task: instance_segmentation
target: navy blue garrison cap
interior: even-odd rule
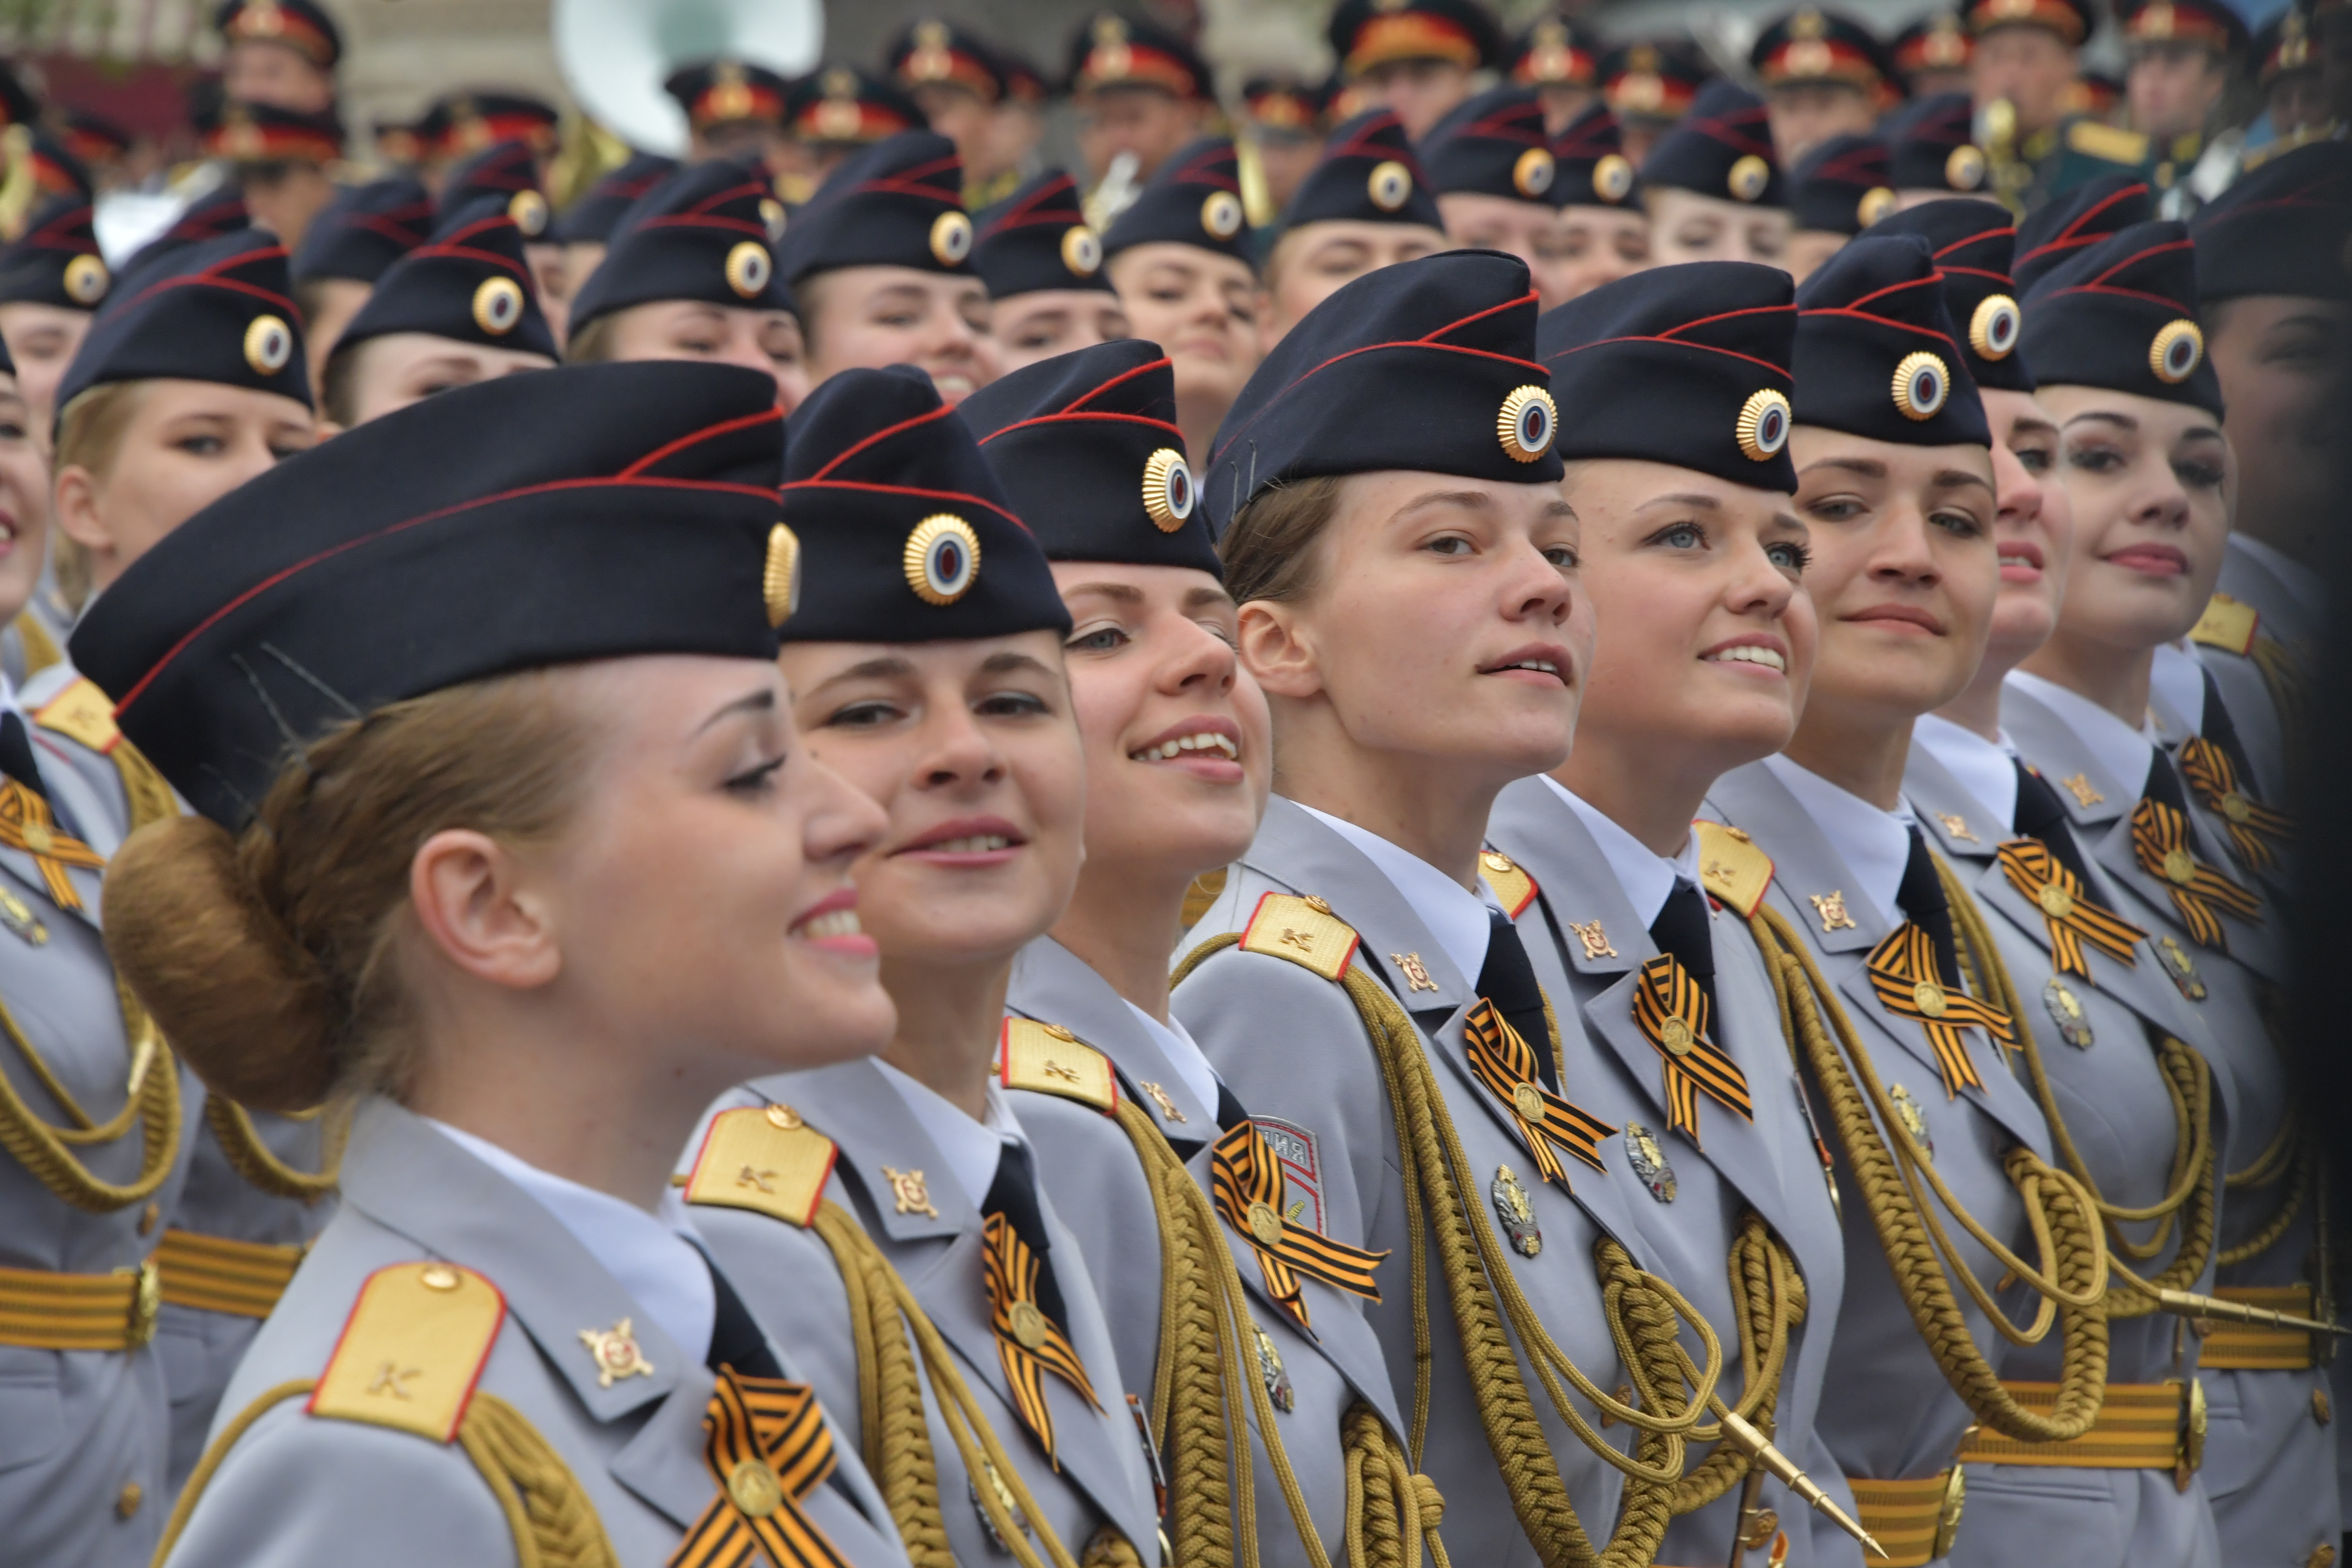
[[[368,339],[400,332],[424,333],[459,342],[560,358],[560,351],[540,305],[519,231],[502,202],[486,196],[468,210],[451,215],[427,243],[390,267],[333,347],[337,356]]]
[[[1024,366],[973,394],[958,409],[1014,508],[1049,558],[1191,567],[1222,577],[1223,571],[1197,500],[1175,415],[1172,368],[1157,344],[1129,339],[1099,344]]]
[[[1885,215],[1895,205],[1895,193],[1889,186],[1887,150],[1883,142],[1869,135],[1842,134],[1824,141],[1799,162],[1790,176],[1792,215],[1796,229],[1854,235]]]
[[[435,225],[435,205],[422,184],[411,177],[394,176],[341,190],[309,227],[293,254],[289,269],[297,284],[319,278],[341,278],[373,284],[396,260],[424,242]]]
[[[1940,278],[1925,239],[1902,235],[1855,239],[1822,265],[1798,291],[1799,318],[1793,362],[1795,422],[1903,446],[1990,445],[1979,395],[1963,361]]]
[[[2135,174],[2102,175],[2060,195],[2028,215],[2019,226],[2011,272],[2021,299],[2042,278],[2076,254],[2126,228],[2155,217],[2149,185]]]
[[[635,153],[620,167],[603,176],[558,216],[550,234],[566,243],[606,243],[628,209],[678,167],[677,160],[655,153]]]
[[[187,247],[227,234],[241,232],[251,227],[251,219],[241,193],[233,183],[218,186],[186,207],[163,232],[144,244],[116,268],[117,278],[126,278],[145,268],[150,263]]]
[[[1538,324],[1538,351],[1560,412],[1561,434],[1555,448],[1565,462],[1599,458],[1641,459],[1692,469],[1742,486],[1793,493],[1797,477],[1786,448],[1791,420],[1791,357],[1796,327],[1793,283],[1786,270],[1753,263],[1708,261],[1659,267],[1612,281],[1542,315]]]
[[[1246,262],[1251,260],[1245,212],[1239,195],[1238,160],[1234,144],[1228,137],[1215,136],[1196,140],[1183,148],[1151,177],[1129,208],[1113,220],[1103,238],[1107,258],[1143,243],[1189,244]]]
[[[1444,226],[1430,181],[1395,113],[1378,109],[1348,120],[1330,133],[1319,161],[1304,179],[1280,221],[1285,231],[1315,222],[1339,220],[1419,225],[1442,231]]]
[[[548,228],[551,213],[542,188],[535,151],[526,141],[509,139],[493,142],[450,169],[439,195],[439,212],[444,216],[472,208],[486,194],[503,200],[527,243],[541,243]]]
[[[2026,295],[2021,350],[2040,385],[2072,384],[2099,387],[2203,408],[2219,418],[2224,414],[2221,383],[2204,351],[2192,242],[2182,224],[2153,220],[2132,226],[2084,250],[2041,279]]]
[[[2016,235],[2005,208],[1969,197],[1929,201],[1884,218],[1865,232],[1871,237],[1913,235],[1927,242],[1934,263],[1943,276],[1947,307],[1961,339],[1962,355],[1978,387],[2031,393],[2035,383],[2019,350],[2021,317],[2010,271]]]
[[[1442,120],[1419,145],[1423,162],[1438,193],[1478,194],[1549,205],[1558,204],[1557,159],[1546,130],[1542,103],[1533,87],[1502,86],[1470,98]]]
[[[84,311],[94,310],[106,297],[112,278],[100,255],[93,226],[94,208],[87,197],[68,195],[55,197],[34,212],[20,237],[0,249],[0,302],[33,302]]]
[[[1638,182],[1633,167],[1623,154],[1621,124],[1607,105],[1595,103],[1569,123],[1554,139],[1551,146],[1556,161],[1554,182],[1559,205],[1637,208]]]
[[[1688,111],[1654,145],[1639,173],[1648,186],[1679,188],[1712,197],[1765,207],[1787,206],[1787,184],[1774,155],[1765,104],[1759,97],[1727,79],[1716,79],[1702,88]]]
[[[115,700],[121,727],[201,814],[233,829],[243,826],[295,747],[390,703],[497,675],[591,659],[674,653],[772,659],[792,593],[790,540],[777,538],[780,424],[772,377],[738,367],[682,361],[570,367],[459,387],[352,430],[280,464],[203,510],[134,563],[81,619],[70,641],[75,664]]]
[[[911,366],[845,371],[825,381],[793,415],[786,443],[783,489],[784,518],[799,542],[805,594],[801,607],[782,631],[785,641],[916,642],[992,637],[1045,628],[1066,632],[1071,623],[1039,544],[1021,521],[965,425],[941,402],[928,375]]]
[[[1111,289],[1103,271],[1104,249],[1101,238],[1087,222],[1075,181],[1061,169],[1048,168],[1024,183],[1004,199],[978,215],[972,260],[993,300],[1046,290]]]
[[[2309,143],[2263,163],[2200,210],[2189,226],[2196,243],[2197,285],[2201,305],[2254,294],[2341,300],[2352,298],[2352,144],[2330,141]]]
[[[658,300],[681,300],[762,310],[793,310],[794,304],[778,272],[772,237],[784,213],[763,175],[741,163],[719,158],[680,169],[638,200],[611,236],[607,253],[572,301],[572,330],[630,306]]]
[[[202,380],[278,394],[310,407],[312,397],[299,311],[291,298],[286,252],[270,235],[248,228],[180,248],[124,276],[95,316],[57,392],[59,414],[80,394],[104,384],[152,379]]]
[[[971,276],[974,228],[961,201],[963,167],[952,141],[928,131],[906,131],[866,147],[840,164],[807,205],[797,212],[777,249],[779,266],[788,286],[811,274],[856,266],[884,265]]]
[[[1878,131],[1889,145],[1891,182],[1897,189],[1988,195],[1988,160],[1974,141],[1974,105],[1969,93],[1930,95],[1887,115]]]
[[[1512,483],[1556,482],[1563,471],[1552,447],[1558,421],[1544,366],[1535,360],[1538,300],[1525,263],[1502,253],[1464,249],[1389,266],[1349,281],[1309,311],[1253,373],[1217,433],[1202,495],[1213,531],[1219,536],[1252,499],[1275,485],[1313,477],[1386,470],[1422,470]]]

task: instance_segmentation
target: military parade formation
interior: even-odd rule
[[[9,1564],[690,1568],[2333,1568],[2352,1511],[2352,1447],[2338,1426],[2327,1117],[2285,999],[2352,330],[2352,5],[2301,0],[2254,35],[2223,0],[1976,0],[1893,37],[1812,6],[1765,19],[1743,63],[1543,16],[1513,41],[1476,0],[1341,0],[1329,81],[1218,79],[1185,36],[1137,14],[1088,16],[1051,76],[957,22],[915,20],[874,64],[654,61],[689,132],[683,159],[626,146],[527,94],[470,89],[355,139],[337,109],[342,35],[313,0],[226,0],[220,88],[161,216],[128,247],[102,216],[131,139],[0,79],[0,1557]],[[2130,70],[2103,86],[2078,51],[2111,25]],[[1053,116],[1076,126],[1076,168],[1039,158]]]

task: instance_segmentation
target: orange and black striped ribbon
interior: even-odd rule
[[[68,867],[96,870],[106,865],[103,857],[58,826],[47,801],[15,780],[0,780],[0,845],[33,855],[52,900],[61,910],[73,910],[82,908],[82,900],[66,874]]]
[[[1221,1136],[1212,1153],[1213,1198],[1221,1218],[1252,1244],[1268,1292],[1290,1312],[1303,1329],[1310,1322],[1299,1277],[1303,1275],[1373,1301],[1381,1300],[1375,1280],[1375,1268],[1389,1254],[1370,1252],[1340,1244],[1291,1220],[1285,1206],[1285,1182],[1276,1155],[1252,1121],[1244,1118]],[[1259,1234],[1261,1209],[1280,1227],[1279,1238],[1270,1246]]]
[[[762,1559],[776,1568],[850,1568],[849,1562],[803,1510],[803,1500],[832,1474],[836,1462],[832,1436],[812,1388],[803,1383],[739,1374],[730,1368],[720,1371],[705,1418],[707,1463],[719,1489],[669,1560],[667,1568],[746,1568]]]
[[[2090,971],[2082,947],[2085,942],[2129,966],[2137,966],[2133,946],[2147,933],[2087,899],[2079,878],[2040,840],[2029,837],[2003,842],[1996,855],[2011,887],[2039,907],[2044,916],[2055,970],[2090,979]]]
[[[992,1310],[992,1328],[1016,1410],[1040,1443],[1056,1471],[1054,1423],[1045,1395],[1045,1375],[1048,1371],[1063,1378],[1099,1411],[1102,1407],[1084,1366],[1064,1331],[1037,1304],[1042,1261],[1004,1214],[990,1213],[985,1219],[984,1276]],[[1042,1333],[1034,1348],[1024,1344],[1015,1328],[1015,1309],[1025,1302]]]
[[[1956,1097],[1962,1087],[1985,1088],[1968,1050],[1964,1029],[1979,1026],[2005,1047],[2014,1045],[2014,1031],[2010,1016],[1943,982],[1930,934],[1916,923],[1906,922],[1880,942],[1869,955],[1865,964],[1875,993],[1888,1011],[1923,1026],[1936,1052],[1948,1097]]]
[[[1753,1102],[1744,1071],[1707,1037],[1711,1009],[1706,990],[1670,952],[1645,961],[1638,973],[1633,1005],[1635,1024],[1663,1058],[1669,1127],[1683,1131],[1698,1143],[1697,1096],[1701,1090],[1745,1119],[1753,1121]],[[1682,1025],[1679,1032],[1669,1027],[1674,1021]]]
[[[1491,1002],[1482,998],[1466,1016],[1465,1027],[1470,1064],[1478,1079],[1508,1110],[1542,1179],[1568,1186],[1565,1172],[1553,1151],[1555,1145],[1606,1173],[1598,1143],[1618,1131],[1547,1089],[1539,1080],[1534,1051]]]
[[[2135,808],[2131,825],[2134,853],[2142,869],[2162,880],[2183,923],[2198,944],[2227,952],[2227,938],[2216,909],[2255,923],[2261,920],[2261,905],[2256,896],[2192,854],[2188,817],[2180,810],[2151,798],[2143,798]]]
[[[2183,778],[2207,806],[2222,818],[2236,853],[2248,868],[2260,873],[2274,869],[2279,864],[2275,846],[2283,846],[2294,830],[2288,815],[2261,804],[2246,792],[2226,751],[2201,737],[2192,737],[2182,744],[2178,758]]]

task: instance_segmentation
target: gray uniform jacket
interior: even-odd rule
[[[231,1381],[218,1425],[224,1428],[264,1393],[289,1381],[318,1378],[330,1363],[362,1286],[381,1268],[433,1258],[479,1271],[504,1295],[505,1312],[477,1385],[518,1408],[571,1469],[625,1568],[661,1568],[718,1492],[703,1447],[713,1374],[673,1343],[636,1301],[541,1204],[412,1113],[381,1100],[361,1109],[344,1165],[343,1202]],[[356,1568],[480,1567],[518,1562],[510,1529],[498,1499],[461,1447],[385,1426],[310,1415],[299,1396],[277,1403],[243,1432],[210,1477],[168,1562],[172,1568],[304,1568],[327,1562]],[[808,1516],[857,1568],[902,1568],[907,1560],[836,1405],[827,1405],[838,1469],[803,1500]],[[606,1331],[627,1318],[650,1373],[603,1382],[583,1331]],[[800,1377],[791,1346],[773,1345],[786,1376]]]
[[[1564,1076],[1571,1098],[1625,1131],[1608,1144],[1611,1183],[1646,1195],[1632,1204],[1635,1221],[1662,1272],[1708,1318],[1729,1358],[1737,1356],[1741,1316],[1733,1303],[1727,1261],[1742,1215],[1752,1209],[1790,1248],[1809,1291],[1808,1319],[1796,1331],[1775,1414],[1775,1442],[1852,1513],[1837,1465],[1813,1427],[1843,1292],[1845,1263],[1841,1226],[1821,1172],[1790,1054],[1779,1030],[1777,1004],[1755,945],[1732,914],[1714,918],[1716,1014],[1708,1033],[1747,1076],[1756,1115],[1752,1123],[1702,1095],[1698,1141],[1668,1128],[1661,1058],[1633,1017],[1636,971],[1658,952],[1583,821],[1542,779],[1526,779],[1505,788],[1489,820],[1488,840],[1534,879],[1539,894],[1517,920],[1539,979],[1559,1014],[1578,1013],[1583,1026],[1572,1036],[1563,1025]],[[1757,1502],[1778,1512],[1790,1541],[1790,1563],[1859,1564],[1862,1549],[1852,1538],[1768,1479]],[[1673,1563],[1721,1563],[1731,1554],[1742,1489],[1672,1525],[1659,1559]],[[1652,1137],[1666,1166],[1654,1184],[1630,1162],[1636,1127]],[[1605,950],[1594,954],[1567,926],[1598,921]],[[1726,1376],[1727,1403],[1743,1392],[1735,1370]]]
[[[1151,1197],[1132,1143],[1113,1120],[1086,1103],[1043,1093],[1016,1092],[1020,1119],[1037,1146],[1042,1182],[1078,1239],[1108,1321],[1128,1389],[1149,1404],[1158,1353],[1162,1276],[1160,1241]],[[1360,1299],[1314,1279],[1302,1279],[1311,1333],[1265,1292],[1262,1271],[1247,1238],[1226,1226],[1225,1239],[1250,1299],[1252,1320],[1273,1349],[1273,1362],[1251,1369],[1289,1389],[1288,1409],[1275,1395],[1276,1432],[1330,1561],[1340,1561],[1345,1547],[1346,1481],[1340,1424],[1350,1406],[1363,1400],[1400,1436],[1403,1432],[1378,1341],[1364,1320]],[[1007,1006],[1017,1015],[1062,1026],[1111,1059],[1121,1091],[1149,1113],[1203,1189],[1211,1192],[1211,1155],[1220,1131],[1216,1105],[1202,1105],[1130,1007],[1098,973],[1052,938],[1040,938],[1018,955]],[[1260,1437],[1254,1463],[1262,1562],[1286,1566],[1307,1562]]]
[[[2054,710],[2012,683],[2003,693],[2001,721],[2025,760],[2055,783],[2076,833],[2116,895],[2116,912],[2150,932],[2159,958],[2204,1026],[2209,1061],[2230,1086],[2231,1121],[2222,1156],[2228,1172],[2245,1171],[2283,1135],[2294,1093],[2286,1067],[2265,1026],[2264,993],[2284,982],[2285,940],[2272,905],[2256,923],[2221,915],[2227,953],[2197,945],[2179,918],[2165,880],[2137,865],[2129,822],[2146,780],[2117,780]],[[2211,1500],[2225,1562],[2299,1563],[2339,1528],[2333,1433],[2324,1427],[2323,1372],[2208,1369],[2201,1373],[2210,1412],[2202,1480]],[[2259,1256],[2219,1272],[2223,1286],[2286,1286],[2306,1281],[2316,1238],[2307,1202],[2282,1237]],[[2284,1188],[2231,1189],[2221,1209],[2219,1245],[2227,1249],[2258,1234],[2277,1212]],[[2237,875],[2235,865],[2192,811],[2193,854],[2225,875]]]
[[[1963,1037],[1983,1086],[1947,1096],[1932,1043],[1922,1026],[1887,1011],[1872,988],[1864,961],[1893,928],[1862,892],[1858,879],[1803,805],[1762,763],[1736,769],[1717,781],[1706,802],[1707,817],[1746,830],[1776,864],[1767,900],[1800,931],[1889,1092],[1916,1109],[1938,1174],[1983,1227],[2032,1257],[2021,1201],[2001,1165],[2009,1150],[2021,1143],[2048,1158],[2047,1126],[2024,1084],[2013,1077],[1999,1046],[1979,1028]],[[1948,1468],[1973,1418],[1923,1342],[1901,1295],[1843,1152],[1817,1100],[1816,1112],[1835,1155],[1843,1199],[1847,1274],[1832,1354],[1838,1374],[1824,1386],[1817,1424],[1848,1478],[1923,1479]],[[1956,1282],[1952,1291],[1979,1350],[1997,1371],[2005,1371],[2013,1351]],[[1989,1287],[2005,1271],[1972,1237],[1947,1221],[1958,1252]],[[1809,900],[1842,892],[1848,923],[1830,931]],[[2018,1322],[2031,1318],[2031,1296],[2019,1289],[2001,1299]],[[1964,1516],[1959,1531],[1964,1540],[1974,1521]]]
[[[1141,1434],[1121,1394],[1127,1387],[1076,1239],[1041,1192],[1052,1269],[1069,1317],[1066,1329],[1104,1408],[1098,1412],[1058,1375],[1043,1378],[1055,1428],[1058,1472],[1016,1414],[996,1348],[983,1277],[983,1215],[961,1189],[942,1155],[874,1062],[861,1060],[821,1069],[765,1077],[722,1098],[713,1110],[787,1103],[839,1149],[825,1194],[856,1219],[907,1284],[959,1360],[959,1370],[1052,1528],[1076,1557],[1106,1523],[1129,1537],[1146,1564],[1156,1561],[1159,1525]],[[749,1211],[698,1205],[694,1219],[718,1262],[772,1342],[790,1348],[851,1445],[860,1442],[858,1373],[848,1304],[833,1256],[815,1233]],[[992,1543],[957,1448],[938,1415],[938,1395],[926,1390],[941,1513],[957,1562],[973,1566],[1012,1560]],[[931,1213],[899,1211],[886,1168],[923,1173]]]
[[[186,1179],[164,1217],[164,1227],[236,1241],[290,1247],[307,1246],[331,1218],[335,1203],[331,1194],[310,1202],[262,1191],[236,1171],[206,1118],[202,1089],[190,1097],[184,1111],[194,1137]],[[260,1328],[261,1319],[165,1302],[155,1338],[171,1406],[169,1489],[175,1494],[202,1452],[216,1408],[232,1373]],[[129,831],[131,809],[120,772],[111,758],[67,734],[43,728],[43,742],[66,761],[100,806],[91,828],[93,847],[110,856]],[[254,1110],[248,1118],[271,1153],[300,1173],[319,1170],[322,1119],[301,1121]],[[62,662],[37,675],[23,694],[27,711],[37,710],[81,679],[69,663]]]
[[[2015,1026],[2032,1030],[2066,1127],[2101,1194],[2118,1205],[2145,1208],[2167,1194],[2177,1145],[2176,1112],[2152,1047],[2152,1031],[2204,1049],[2204,1026],[2172,984],[2147,940],[2137,943],[2131,964],[2084,943],[2091,980],[2056,972],[2047,921],[2035,901],[2013,887],[1995,858],[2000,843],[2017,837],[1924,747],[1914,743],[1904,790],[1933,847],[1969,887],[2024,1005]],[[2212,1568],[2221,1559],[2201,1478],[2181,1489],[2171,1474],[2154,1471],[2019,1466],[1971,1466],[1968,1519],[1952,1558],[1990,1568],[2043,1552],[2080,1566]],[[2153,1384],[2194,1375],[2197,1341],[2177,1316],[2160,1312],[2109,1321],[2109,1383]],[[2012,1350],[2004,1371],[2022,1380],[2056,1381],[2061,1367],[2054,1334],[2039,1346]],[[2165,1250],[2155,1258],[2122,1260],[2145,1279],[2171,1265],[2180,1237],[2176,1226]],[[2214,1074],[2213,1135],[2226,1141],[2231,1082]],[[2093,879],[2085,896],[2110,910],[2117,904],[2108,879],[2084,854]],[[2210,1260],[2200,1276],[2179,1288],[2210,1291],[2214,1268]],[[2153,1227],[2133,1224],[2125,1234],[2145,1243]]]
[[[1320,895],[1360,939],[1352,962],[1367,965],[1414,1020],[1468,1163],[1455,1177],[1475,1203],[1488,1204],[1502,1167],[1513,1172],[1533,1207],[1540,1249],[1531,1258],[1504,1242],[1513,1273],[1557,1345],[1601,1389],[1617,1389],[1625,1380],[1603,1313],[1592,1251],[1603,1237],[1616,1238],[1640,1265],[1647,1261],[1626,1185],[1562,1153],[1572,1193],[1541,1181],[1506,1110],[1475,1078],[1465,1055],[1465,1017],[1478,997],[1414,909],[1361,851],[1297,805],[1276,796],[1255,840],[1186,941],[1187,949],[1220,932],[1244,931],[1265,894]],[[1383,1346],[1393,1387],[1414,1387],[1415,1336],[1407,1255],[1405,1199],[1393,1117],[1378,1058],[1355,1006],[1342,986],[1289,961],[1234,947],[1203,962],[1175,991],[1172,1008],[1255,1119],[1286,1125],[1313,1190],[1317,1227],[1336,1239],[1390,1255],[1378,1275],[1382,1300],[1365,1310]],[[1433,1373],[1421,1467],[1447,1500],[1444,1534],[1454,1560],[1500,1568],[1535,1562],[1485,1436],[1433,1240],[1429,1243],[1427,1318]],[[1528,1394],[1579,1518],[1597,1542],[1609,1537],[1618,1518],[1621,1472],[1593,1454],[1556,1413],[1522,1346],[1515,1346]],[[1415,990],[1402,962],[1412,954],[1426,975]],[[1586,1422],[1597,1427],[1597,1414],[1571,1393]],[[1624,1441],[1622,1426],[1602,1435]]]
[[[153,1344],[131,1351],[60,1351],[0,1343],[0,1558],[29,1563],[143,1564],[152,1554],[167,1510],[166,1399],[162,1365]],[[103,1125],[123,1108],[133,1054],[100,928],[103,896],[99,873],[76,868],[66,874],[82,907],[60,908],[31,854],[0,847],[0,997],[23,1045],[0,1044],[0,1074],[35,1118],[61,1129],[72,1123],[39,1082],[23,1051],[29,1047],[90,1119]],[[183,1122],[173,1168],[149,1201],[99,1214],[69,1205],[14,1159],[0,1153],[0,1268],[91,1276],[139,1270],[161,1237],[161,1216],[177,1200],[200,1091],[193,1076],[160,1058],[155,1071],[179,1071]],[[103,802],[89,790],[46,731],[32,730],[36,756],[58,824],[108,853]],[[140,1173],[143,1127],[135,1118],[119,1139],[70,1151],[92,1175],[110,1184],[129,1184]]]

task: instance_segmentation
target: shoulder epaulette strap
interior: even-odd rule
[[[1481,878],[1496,897],[1507,917],[1515,921],[1538,894],[1540,889],[1534,879],[1507,856],[1491,848],[1481,852],[1479,867]]]
[[[1083,1102],[1108,1114],[1116,1111],[1118,1095],[1116,1072],[1106,1056],[1082,1042],[1066,1027],[1022,1016],[1007,1016],[1003,1024],[997,1066],[1003,1088],[1049,1094]]]
[[[1328,981],[1343,977],[1359,944],[1358,932],[1333,915],[1329,904],[1320,898],[1268,892],[1261,897],[1239,944],[1246,952],[1283,958],[1313,971]]]
[[[2216,647],[2242,657],[2250,654],[2255,642],[2260,620],[2259,612],[2252,606],[2219,592],[2214,593],[2189,636],[2193,643]]]
[[[122,738],[114,720],[112,702],[94,682],[84,677],[72,682],[32,715],[35,724],[68,738],[92,751],[110,755]]]
[[[2116,128],[2097,121],[2077,120],[2069,126],[2066,133],[2068,145],[2074,151],[2095,158],[2136,167],[2147,162],[2148,152],[2147,137],[2140,133]]]
[[[1701,819],[1693,824],[1697,838],[1702,885],[1712,897],[1744,919],[1752,918],[1764,897],[1774,873],[1774,863],[1745,830]]]
[[[61,662],[64,656],[56,640],[30,611],[21,611],[12,623],[18,634],[24,658],[25,673],[27,679]]]
[[[685,1186],[687,1203],[751,1210],[805,1229],[814,1223],[838,1152],[833,1141],[811,1128],[791,1106],[775,1104],[722,1111],[713,1118]]]
[[[311,1394],[308,1409],[310,1415],[388,1426],[445,1444],[454,1440],[507,1312],[503,1296],[487,1278],[470,1269],[436,1260],[392,1265],[375,1272],[364,1282],[328,1364]]]

